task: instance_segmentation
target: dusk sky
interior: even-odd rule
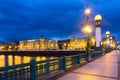
[[[94,28],[94,22],[93,20],[95,15],[100,14],[103,16],[102,27],[102,34],[104,38],[105,31],[109,30],[112,33],[110,34],[114,36],[118,39],[116,40],[120,40],[120,0],[0,0],[0,41],[15,41],[31,39],[40,39],[38,38],[42,35],[47,38],[50,39],[67,39],[71,36],[79,37],[83,37],[85,36],[81,31],[82,26],[85,24],[85,16],[84,11],[86,7],[87,3],[92,11],[90,18],[91,22]]]

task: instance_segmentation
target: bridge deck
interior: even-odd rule
[[[120,60],[120,53],[119,55],[118,51],[113,51],[109,53],[102,57],[100,57],[100,58],[93,61],[75,70],[73,70],[70,72],[66,74],[62,75],[62,78],[61,76],[57,77],[57,80],[120,80],[118,77],[119,76],[120,78],[119,70],[120,72],[120,62],[119,64]]]

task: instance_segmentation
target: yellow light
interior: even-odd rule
[[[36,46],[39,47],[39,45]]]
[[[91,12],[91,11],[88,7],[85,11],[85,14],[88,16]]]
[[[106,43],[109,44],[109,40],[107,40]]]
[[[111,44],[109,45],[113,47],[113,44]]]
[[[110,31],[106,31],[106,35],[109,35],[110,33]]]
[[[113,39],[113,37],[110,37],[110,39]]]
[[[100,15],[96,15],[94,19],[96,21],[101,21],[102,20],[102,16]]]
[[[85,25],[82,30],[84,33],[89,34],[92,32],[92,27],[89,25]]]
[[[65,43],[62,45],[67,46],[67,44]]]
[[[12,48],[12,46],[9,46],[9,48]]]
[[[55,45],[51,44],[51,48],[52,47]]]

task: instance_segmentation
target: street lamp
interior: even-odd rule
[[[106,41],[109,42],[109,43],[106,43],[106,48],[109,49],[110,48],[110,31],[106,31]]]
[[[86,25],[82,28],[82,32],[86,34],[87,40],[87,46],[86,50],[88,51],[90,47],[89,40],[89,36],[92,32],[92,26],[88,24]]]
[[[114,37],[110,36],[110,48],[114,47],[113,46],[113,38]]]
[[[84,27],[83,25],[82,32],[86,34],[87,40],[87,45],[86,50],[88,54],[90,46],[89,41],[89,36],[92,32],[92,28],[90,24],[89,23],[89,18],[91,11],[89,7],[87,6],[86,10],[85,8],[86,21],[86,25]]]
[[[89,16],[91,12],[91,11],[88,6],[85,11],[85,14]]]
[[[86,35],[87,33],[87,37],[90,33],[91,35],[92,29],[91,25],[88,25],[88,24],[84,26],[82,30]]]
[[[96,15],[94,18],[96,28],[95,29],[96,31],[95,32],[96,44],[96,50],[101,50],[101,40],[102,42],[101,35],[101,26],[102,16],[100,15]]]
[[[89,16],[91,12],[90,7],[89,9],[88,5],[85,11],[86,19],[87,20],[86,24],[89,24]]]
[[[106,31],[106,37],[109,38],[110,36],[110,31]]]

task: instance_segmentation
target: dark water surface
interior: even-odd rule
[[[30,56],[21,56],[15,55],[17,56],[13,55],[0,55],[0,67],[10,66],[18,64],[26,63],[30,62],[31,58]],[[50,57],[40,56],[36,56],[35,59],[37,61],[45,60],[50,58],[51,59],[55,57]]]

